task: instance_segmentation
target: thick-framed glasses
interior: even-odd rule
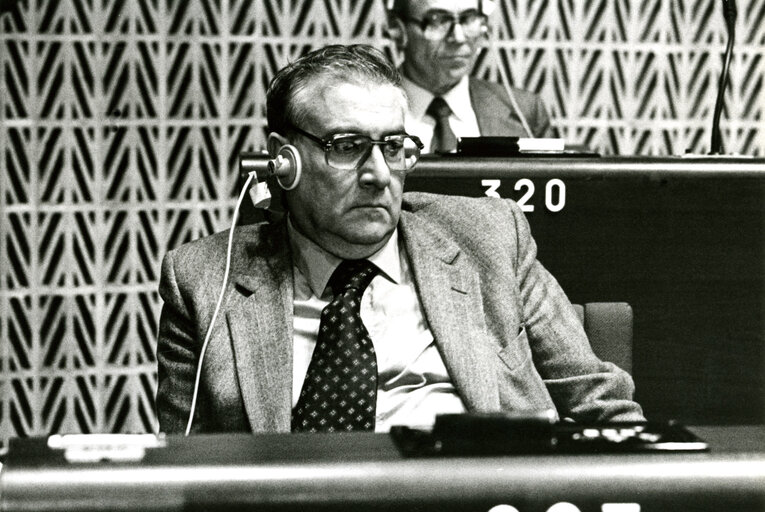
[[[382,154],[390,170],[395,171],[408,172],[412,170],[419,158],[424,145],[419,138],[405,133],[385,136],[382,140],[374,140],[364,134],[337,134],[325,139],[309,133],[291,124],[290,128],[314,142],[323,148],[327,165],[339,170],[357,170],[364,164],[369,157],[375,145],[380,146]]]
[[[448,11],[438,10],[427,11],[421,19],[411,17],[407,17],[406,21],[418,24],[425,38],[431,40],[440,40],[446,37],[453,29],[456,23],[462,27],[466,38],[475,38],[480,36],[485,30],[487,19],[486,15],[474,9],[470,9],[459,13],[453,13]]]

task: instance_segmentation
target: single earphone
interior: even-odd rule
[[[383,30],[386,38],[394,44],[396,50],[401,51],[406,47],[407,39],[407,35],[404,29],[403,23],[395,16],[391,16]]]
[[[269,160],[267,165],[269,174],[275,176],[280,187],[285,190],[292,190],[297,186],[300,180],[302,169],[302,164],[300,154],[296,147],[290,144],[285,144],[280,147],[275,158]]]
[[[404,36],[403,30],[399,24],[394,24],[394,22],[389,22],[388,26],[384,28],[384,35],[389,39],[395,42],[400,41]]]

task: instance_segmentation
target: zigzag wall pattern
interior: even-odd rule
[[[61,432],[141,432],[154,430],[155,340],[160,304],[156,289],[161,256],[170,248],[228,226],[237,185],[237,156],[240,151],[264,147],[264,91],[275,70],[311,48],[334,42],[366,42],[384,47],[382,2],[339,0],[173,0],[25,1],[0,16],[0,438]],[[725,34],[717,2],[682,0],[502,0],[491,20],[497,51],[484,50],[474,73],[498,80],[497,65],[503,65],[515,84],[543,93],[555,125],[566,138],[609,154],[671,154],[706,151]],[[723,124],[724,149],[728,152],[764,156],[765,4],[759,0],[739,0],[738,38]]]

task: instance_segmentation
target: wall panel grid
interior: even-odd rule
[[[382,1],[321,0],[28,0],[5,2],[0,27],[0,438],[61,432],[141,432],[154,430],[155,338],[161,302],[156,292],[160,259],[169,248],[228,226],[237,189],[237,156],[240,151],[264,147],[265,87],[277,68],[311,48],[330,43],[368,42],[393,52],[384,37]],[[490,19],[495,46],[484,49],[473,73],[497,80],[501,64],[516,85],[542,93],[557,129],[570,141],[587,144],[605,154],[675,154],[707,151],[716,87],[726,35],[718,2],[670,0],[502,0]],[[765,156],[764,3],[760,0],[739,0],[738,39],[722,126],[725,152]]]

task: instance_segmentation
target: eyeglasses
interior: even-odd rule
[[[476,38],[482,34],[487,22],[487,16],[484,14],[474,9],[469,9],[458,14],[446,11],[438,10],[432,10],[425,13],[423,18],[419,19],[407,16],[406,21],[418,24],[425,38],[431,40],[439,40],[445,38],[453,29],[456,23],[462,26],[466,38]]]
[[[379,145],[384,158],[390,170],[408,172],[412,170],[419,158],[424,145],[418,137],[406,134],[399,134],[389,135],[380,140],[373,140],[368,136],[360,134],[336,134],[327,139],[323,139],[307,132],[291,124],[290,128],[311,140],[323,148],[327,165],[340,170],[358,170],[366,161],[375,145]]]

